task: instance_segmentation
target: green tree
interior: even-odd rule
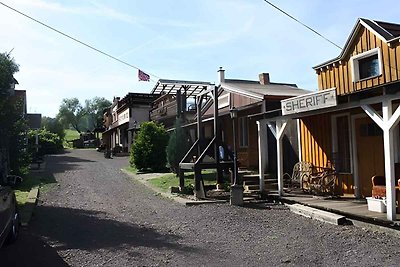
[[[89,130],[93,130],[96,128],[101,128],[103,125],[103,113],[105,108],[110,107],[112,103],[108,100],[103,97],[94,97],[93,99],[85,101],[85,108],[88,119],[88,122]]]
[[[77,131],[78,131],[80,134],[82,130],[80,124],[83,118],[86,114],[86,110],[83,108],[81,104],[77,98],[73,98],[67,99],[63,99],[59,109],[59,111],[57,115],[57,119],[61,122],[64,127],[67,128],[71,126]]]
[[[23,116],[23,101],[14,95],[13,94],[13,89],[10,84],[14,84],[14,79],[13,75],[19,70],[19,66],[15,62],[8,53],[0,53],[0,133],[0,153],[4,154],[1,158],[9,158],[9,163],[0,162],[0,165],[8,165],[6,166],[0,166],[1,169],[8,169],[14,174],[23,174],[27,172],[29,163],[29,155],[26,150],[26,132],[27,126],[26,121]],[[0,173],[0,175],[4,175],[4,173]]]
[[[41,127],[47,130],[52,133],[57,134],[60,139],[60,140],[64,140],[65,136],[64,126],[62,124],[57,118],[53,118],[44,116],[43,118],[42,116]]]
[[[137,168],[139,170],[143,170],[150,169],[154,171],[161,170],[166,167],[166,148],[168,141],[168,135],[163,125],[156,124],[155,122],[145,122],[142,123],[131,152],[130,159],[130,165]]]
[[[168,163],[172,172],[177,173],[178,171],[179,164],[182,159],[185,155],[190,147],[190,143],[189,141],[187,132],[182,128],[182,119],[177,119],[175,123],[175,130],[171,133],[166,151]]]

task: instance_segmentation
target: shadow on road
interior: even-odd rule
[[[122,222],[107,218],[105,213],[101,212],[77,209],[43,206],[38,206],[36,212],[37,217],[40,217],[40,222],[34,222],[35,232],[50,242],[56,244],[57,250],[79,249],[89,251],[100,249],[118,250],[124,248],[132,248],[141,247],[171,250],[186,252],[196,252],[194,248],[182,245],[178,243],[180,237],[173,234],[161,233],[154,229],[141,225],[137,225],[133,223]]]
[[[17,266],[19,267],[23,267],[27,266],[32,267],[41,267],[46,266],[59,267],[63,267],[70,266],[64,262],[62,258],[58,255],[56,250],[43,242],[39,237],[35,236],[30,233],[26,231],[21,231],[21,234],[18,240],[13,244],[9,246],[4,247],[0,249],[0,266],[9,267]]]

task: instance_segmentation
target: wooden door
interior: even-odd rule
[[[383,138],[383,131],[369,118],[361,118],[355,120],[356,138],[358,165],[358,174],[360,182],[361,193],[362,197],[371,196],[372,186],[371,177],[375,175],[384,175],[384,161]]]

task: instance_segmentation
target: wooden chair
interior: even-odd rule
[[[305,188],[308,188],[308,184],[310,180],[311,175],[313,171],[313,165],[308,162],[303,161],[299,162],[294,165],[292,175],[286,173],[283,175],[284,181],[286,181],[288,189],[299,188],[303,190],[304,192]]]
[[[317,170],[313,172],[311,176],[310,177],[309,189],[310,193],[311,193],[319,195],[327,195],[325,194],[335,195],[336,191],[337,177],[337,175],[336,171],[332,168],[328,168],[316,167]]]

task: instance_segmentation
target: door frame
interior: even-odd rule
[[[364,118],[369,118],[369,117],[365,112],[363,113],[355,114],[350,116],[351,118],[351,142],[353,163],[352,168],[353,168],[355,196],[357,198],[361,198],[361,194],[360,181],[358,170],[358,161],[357,152],[358,154],[357,146],[355,123],[356,118],[357,119]],[[400,157],[399,153],[400,149],[400,134],[396,134],[394,135],[394,139],[395,147],[394,145],[395,162],[399,162],[400,161]],[[394,132],[399,132],[399,126],[398,124],[395,128]],[[382,114],[381,110],[377,113]]]

